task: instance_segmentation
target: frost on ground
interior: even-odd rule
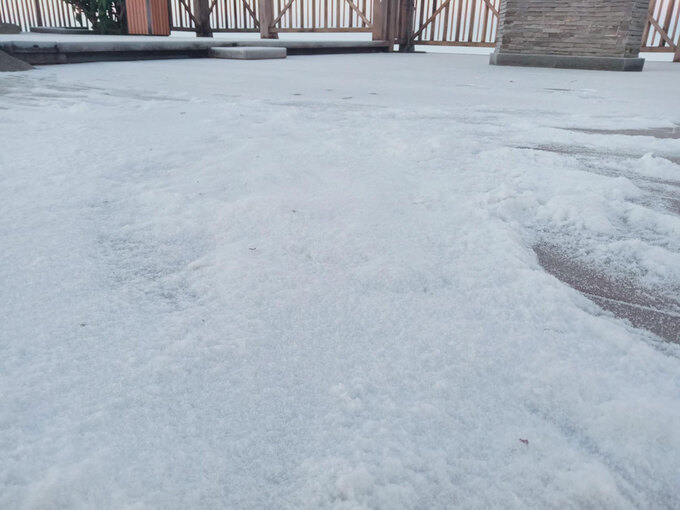
[[[174,61],[57,66],[0,78],[0,492],[0,508],[138,509],[291,508],[617,508],[671,509],[680,507],[680,347],[613,315],[542,269],[534,250],[542,245],[606,277],[622,277],[667,305],[671,316],[680,283],[680,145],[678,138],[618,132],[622,130],[671,129],[680,122],[677,88],[680,66],[651,63],[643,74],[629,74],[488,67],[485,57],[442,55],[366,55],[289,58],[278,62]]]

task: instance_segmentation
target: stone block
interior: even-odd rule
[[[498,35],[495,53],[490,63],[501,65],[544,65],[550,67],[569,67],[570,62],[580,68],[619,68],[623,70],[641,70],[639,54],[649,0],[503,0],[500,11]],[[597,58],[623,59],[617,62],[597,60]],[[547,59],[548,56],[566,58]],[[574,59],[565,57],[580,57]],[[589,60],[584,57],[596,59]]]
[[[13,57],[2,51],[0,51],[0,72],[8,72],[25,71],[33,69],[31,65],[23,61]]]

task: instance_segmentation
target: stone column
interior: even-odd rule
[[[649,4],[649,0],[502,0],[498,35],[495,52],[491,56],[490,64],[629,71],[641,71],[645,60],[638,57]]]

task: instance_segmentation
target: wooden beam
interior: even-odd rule
[[[491,0],[483,0],[484,2],[493,13],[495,16],[499,17],[499,12],[491,2]]]
[[[469,47],[492,48],[495,46],[495,43],[485,42],[478,42],[456,41],[436,41],[425,40],[416,42],[419,45],[446,46],[463,47]]]
[[[475,26],[474,28],[476,12],[477,4],[477,0],[472,0],[472,5],[469,14],[469,19],[468,42],[473,42],[474,32]]]
[[[373,0],[373,40],[387,41],[393,43],[394,41],[394,26],[393,24],[391,4],[392,4],[399,0]]]
[[[394,50],[393,46],[397,39],[398,31],[398,20],[400,4],[400,0],[386,0],[387,5],[386,28],[385,40],[390,43],[388,51],[392,51]]]
[[[373,40],[385,40],[385,15],[384,11],[386,0],[373,0],[373,14],[372,37]]]
[[[292,5],[295,0],[288,0],[287,2],[279,13],[277,17],[273,20],[272,25],[273,26],[275,26],[282,18],[286,12],[290,9]]]
[[[645,26],[642,37],[642,47],[647,46],[651,25],[649,18],[653,18],[654,12],[656,5],[656,0],[651,0],[648,9],[648,13]]]
[[[37,24],[38,28],[43,26],[43,19],[41,7],[40,2],[39,0],[35,0],[34,4]]]
[[[676,2],[668,1],[667,2],[666,14],[663,26],[664,31],[667,33],[669,32],[671,25],[672,16],[674,8],[674,3]]]

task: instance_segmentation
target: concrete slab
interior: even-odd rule
[[[0,50],[14,57],[34,65],[44,65],[88,62],[191,58],[208,58],[211,48],[249,47],[256,48],[284,48],[288,55],[334,54],[388,52],[389,45],[383,41],[306,41],[256,40],[232,41],[208,38],[202,39],[156,38],[131,36],[117,37],[110,37],[98,35],[76,35],[70,36],[56,35],[50,39],[47,34],[25,35],[0,38]]]
[[[286,58],[288,50],[284,47],[247,46],[239,46],[237,47],[214,47],[209,50],[208,56],[212,58],[248,60],[275,59]]]

